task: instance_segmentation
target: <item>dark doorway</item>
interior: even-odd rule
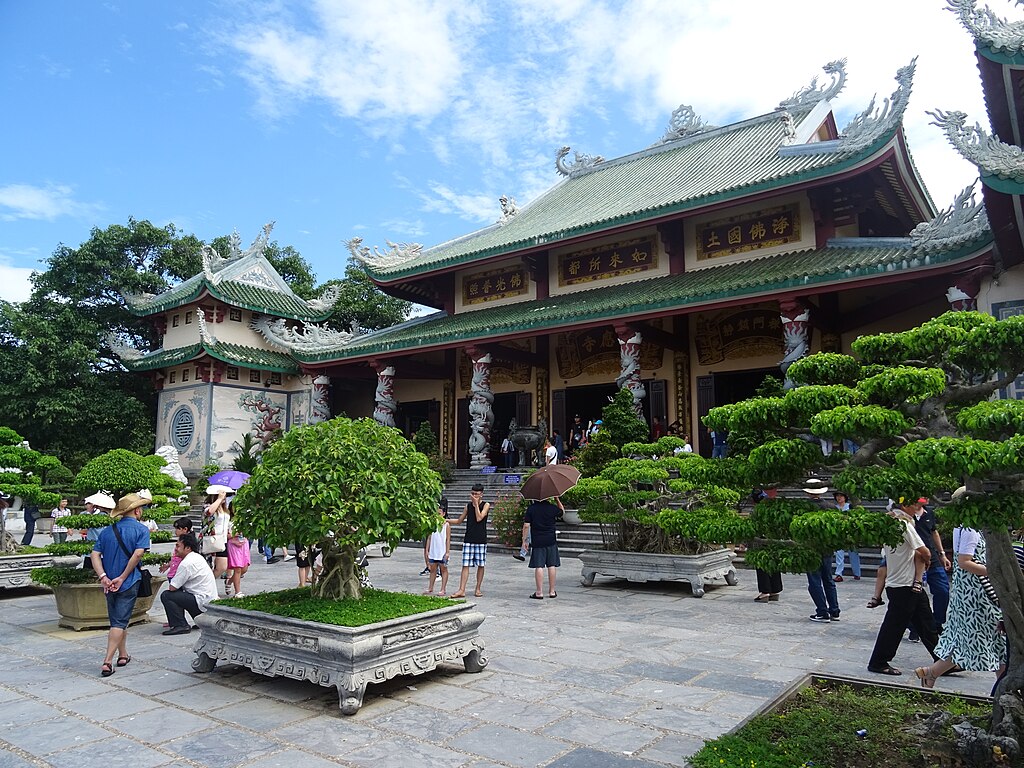
[[[697,381],[698,397],[698,421],[699,425],[698,450],[701,456],[710,457],[712,452],[710,432],[701,421],[711,408],[722,405],[732,404],[752,397],[768,375],[782,381],[782,371],[776,367],[743,371],[716,373],[706,376],[700,376]]]
[[[436,439],[440,436],[439,409],[439,403],[435,400],[423,400],[421,401],[402,402],[399,406],[396,423],[406,437],[411,440],[423,422],[429,422]]]
[[[500,393],[495,395],[493,404],[494,422],[491,433],[491,450],[492,464],[496,461],[500,454],[500,446],[502,441],[508,433],[511,420],[517,416],[517,399],[520,393]],[[526,426],[520,422],[521,426]]]
[[[576,415],[580,415],[584,426],[588,426],[597,420],[601,418],[602,410],[618,392],[617,384],[613,383],[591,385],[567,388],[565,392],[565,423],[549,425],[549,433],[558,428],[563,437],[567,436],[569,427]]]

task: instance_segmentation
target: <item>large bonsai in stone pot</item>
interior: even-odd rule
[[[251,538],[262,538],[277,546],[295,542],[318,547],[323,554],[323,572],[313,588],[314,595],[325,599],[360,598],[359,549],[381,541],[394,548],[401,540],[422,539],[437,527],[437,503],[443,489],[438,474],[429,468],[428,459],[396,430],[369,419],[336,418],[322,423],[292,429],[263,453],[262,463],[236,495],[234,526]]]

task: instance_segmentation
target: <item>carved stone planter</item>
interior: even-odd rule
[[[52,566],[54,559],[53,555],[46,554],[26,554],[0,557],[0,588],[13,588],[31,585],[30,571],[34,568]]]
[[[36,519],[35,524],[35,533],[45,534],[49,534],[52,532],[53,522],[53,518],[48,516]]]
[[[733,554],[730,550],[721,549],[698,555],[679,555],[600,550],[586,550],[580,553],[579,558],[583,563],[581,576],[583,586],[591,586],[596,575],[624,578],[631,582],[644,583],[650,581],[688,581],[691,585],[694,596],[702,597],[705,591],[704,587],[707,582],[724,579],[731,587],[738,583],[735,569],[732,564]]]
[[[101,585],[96,582],[90,583],[58,585],[53,589],[60,617],[58,625],[75,630],[109,628],[105,594]],[[149,597],[138,597],[129,624],[135,624],[148,621],[148,613],[160,588],[168,580],[163,575],[152,574],[153,595]]]
[[[344,715],[353,715],[361,708],[367,684],[383,682],[400,675],[417,675],[434,669],[441,663],[462,659],[466,672],[481,672],[487,663],[478,630],[485,617],[473,604],[462,604],[355,628],[323,624],[213,604],[197,621],[202,632],[192,649],[198,656],[192,667],[199,672],[211,672],[219,659],[240,665],[263,675],[309,681],[324,686],[338,688],[340,709]]]

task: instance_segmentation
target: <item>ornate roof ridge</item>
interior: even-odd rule
[[[964,158],[978,167],[982,174],[1020,183],[1024,181],[1024,150],[1020,147],[1001,142],[997,135],[990,135],[977,123],[973,126],[967,126],[967,114],[960,111],[944,112],[937,109],[926,113],[934,118],[933,124],[941,128],[952,145]]]
[[[947,9],[956,14],[965,28],[971,33],[977,43],[981,43],[995,52],[1013,54],[1021,52],[1024,47],[1024,21],[1010,22],[998,16],[986,6],[978,10],[975,0],[947,0]]]
[[[955,197],[954,202],[950,207],[939,212],[932,220],[918,224],[911,232],[910,236],[915,251],[927,253],[954,249],[992,233],[984,202],[975,199],[974,191],[976,182],[973,182]]]
[[[884,102],[880,108],[875,108],[877,94],[873,96],[867,108],[853,118],[840,135],[839,153],[845,157],[864,150],[876,142],[879,138],[895,129],[900,123],[908,105],[915,73],[917,57],[915,56],[908,64],[898,70],[895,78],[898,84],[896,90]]]
[[[832,100],[842,91],[845,86],[847,76],[846,71],[847,60],[845,57],[825,64],[822,68],[824,72],[832,76],[831,84],[819,87],[817,74],[811,79],[810,84],[793,93],[790,97],[781,101],[777,109],[788,111],[795,107],[809,105],[814,105],[819,102]]]
[[[273,319],[267,315],[254,316],[250,326],[272,345],[290,352],[297,351],[316,352],[342,348],[361,335],[358,331],[358,327],[351,333],[336,330],[312,323],[305,324],[301,330],[293,326],[289,326],[284,319]]]

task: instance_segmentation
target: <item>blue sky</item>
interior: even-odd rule
[[[770,111],[837,57],[848,57],[848,85],[835,104],[840,129],[877,94],[891,94],[897,69],[919,54],[917,77],[906,122],[914,158],[940,208],[977,175],[946,143],[924,110],[957,109],[986,124],[972,41],[942,0],[863,0],[854,6],[806,1],[714,0],[607,2],[600,0],[522,0],[499,2],[322,0],[315,2],[0,0],[0,101],[4,106],[0,163],[0,298],[19,301],[27,295],[26,278],[61,243],[76,247],[95,228],[138,218],[173,224],[206,240],[237,230],[248,243],[266,221],[277,221],[273,237],[300,250],[322,281],[342,274],[348,254],[343,243],[356,235],[383,248],[385,240],[433,245],[495,221],[501,213],[497,197],[510,194],[522,205],[558,181],[553,159],[559,145],[610,158],[645,148],[662,136],[672,110],[684,102],[710,123],[721,124]],[[1013,19],[1022,14],[1006,0],[996,0],[992,10]]]

